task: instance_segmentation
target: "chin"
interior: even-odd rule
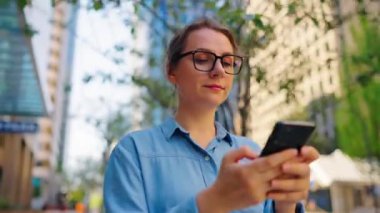
[[[210,98],[207,100],[202,101],[205,103],[207,103],[208,106],[215,108],[219,107],[226,99],[227,98],[223,99]]]

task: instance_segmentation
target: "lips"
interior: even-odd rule
[[[209,85],[205,85],[204,87],[215,90],[224,90],[226,89],[222,86],[217,84],[207,84]]]

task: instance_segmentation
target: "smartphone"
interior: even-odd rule
[[[287,149],[291,148],[295,148],[299,150],[304,145],[305,145],[315,128],[315,124],[311,122],[299,121],[280,121],[275,124],[272,132],[269,137],[260,155],[261,157],[265,156]]]

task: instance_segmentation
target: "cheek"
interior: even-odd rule
[[[232,77],[229,77],[226,81],[226,83],[229,88],[229,90],[232,88],[234,81],[233,75]]]

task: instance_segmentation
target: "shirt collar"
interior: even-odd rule
[[[231,135],[219,122],[215,122],[216,132],[216,139],[219,141],[224,140],[228,142],[231,147],[232,145],[232,140]]]
[[[176,131],[179,131],[185,134],[189,134],[189,132],[184,129],[177,123],[173,117],[169,117],[161,124],[161,128],[164,135],[167,140],[169,141],[169,140],[173,135]]]
[[[168,117],[161,125],[161,129],[165,137],[169,142],[170,140],[170,139],[176,131],[179,131],[183,133],[184,134],[189,135],[189,132],[187,131],[179,125],[173,117]],[[215,122],[216,132],[216,139],[219,141],[224,140],[228,142],[231,147],[232,145],[232,139],[230,134],[219,122]]]

